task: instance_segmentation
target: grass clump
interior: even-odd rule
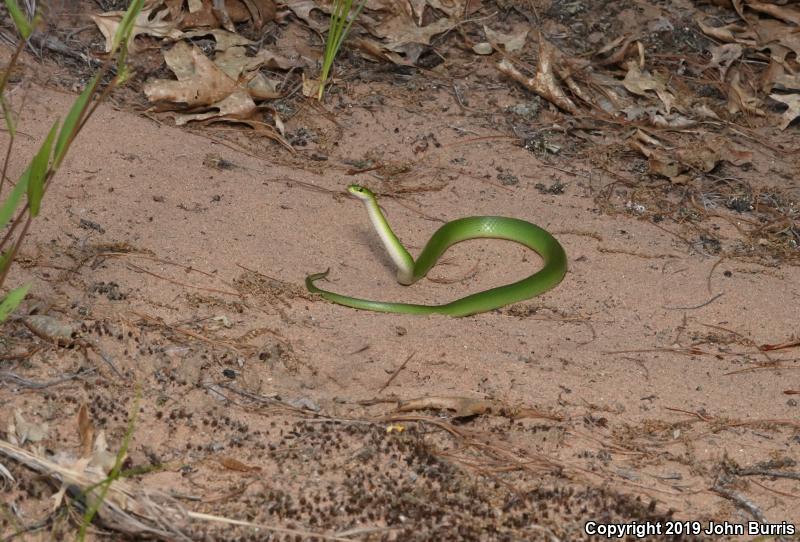
[[[34,218],[39,214],[42,200],[52,180],[76,137],[102,100],[117,86],[125,82],[130,75],[126,64],[128,43],[137,17],[145,0],[133,0],[121,22],[114,37],[112,53],[75,101],[62,123],[57,119],[39,149],[13,187],[0,203],[0,291],[3,286],[14,258],[18,252]],[[27,41],[35,30],[41,18],[38,12],[29,19],[15,0],[3,0],[20,37],[6,69],[0,76],[0,103],[9,138],[0,176],[0,197],[3,197],[7,167],[15,143],[16,127],[13,112],[4,95],[9,78]],[[0,299],[0,323],[6,320],[27,294],[30,284],[26,284],[13,289]],[[100,83],[111,68],[113,52],[118,52],[115,78],[101,90]],[[23,194],[27,196],[24,206],[19,210]]]
[[[364,7],[366,0],[360,0],[357,4],[352,0],[333,0],[329,31],[328,31],[323,59],[322,69],[319,82],[318,99],[322,100],[324,93],[325,87],[329,79],[333,63],[354,21],[357,19]]]

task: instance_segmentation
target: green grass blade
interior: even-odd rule
[[[32,217],[36,217],[39,212],[44,191],[44,184],[50,161],[52,147],[59,123],[57,120],[52,127],[47,137],[34,157],[30,165],[30,176],[28,184],[28,200],[29,210]]]
[[[353,6],[353,0],[334,0],[333,7],[330,18],[330,23],[323,58],[322,68],[319,80],[320,81],[318,95],[318,99],[322,100],[326,83],[329,77],[332,66],[335,59],[339,52],[342,45],[348,34],[353,23],[358,17],[365,6],[366,0],[360,0],[354,11]]]
[[[16,127],[15,122],[13,118],[13,113],[4,95],[0,95],[0,107],[1,105],[6,126],[9,133],[10,138],[13,139],[16,135]],[[2,92],[1,88],[0,92]]]
[[[338,52],[344,40],[349,33],[351,27],[353,23],[358,17],[365,6],[366,0],[362,0],[358,6],[349,19],[346,26],[343,31],[339,37],[339,41],[336,45],[336,51]]]
[[[10,254],[11,250],[8,251],[0,252],[0,275],[4,274],[11,262]]]
[[[31,23],[24,14],[15,0],[5,0],[5,4],[14,23],[23,40],[27,40],[32,33],[33,27]]]
[[[128,49],[131,35],[135,26],[136,21],[144,4],[144,0],[134,0],[123,19],[115,37],[119,37],[119,53],[117,61],[117,73],[116,80],[118,85],[122,85],[127,81],[131,74],[130,69],[127,63]]]
[[[0,230],[3,230],[13,215],[20,201],[22,194],[27,192],[31,169],[30,165],[19,179],[16,185],[9,195],[0,207]]]
[[[122,19],[118,27],[112,42],[112,51],[116,50],[122,43],[124,48],[127,51],[127,45],[137,18],[144,4],[144,0],[134,0],[129,7]]]
[[[8,317],[18,306],[27,294],[31,284],[26,284],[15,289],[8,293],[0,304],[0,323],[5,321]]]
[[[115,463],[111,471],[105,479],[98,484],[84,489],[84,495],[94,492],[95,487],[99,488],[99,495],[95,494],[90,505],[87,508],[82,519],[80,529],[77,538],[78,542],[84,542],[88,527],[105,500],[108,492],[112,483],[123,476],[123,472],[122,467],[130,445],[135,428],[138,415],[141,392],[141,388],[137,385],[136,395],[129,415],[127,427],[120,449],[116,456]]]
[[[65,119],[58,136],[55,146],[53,162],[53,170],[58,169],[77,131],[88,105],[88,101],[94,92],[98,82],[97,75],[91,79],[91,80],[80,96],[76,99]]]

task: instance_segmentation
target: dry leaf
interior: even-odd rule
[[[648,96],[648,91],[654,91],[664,105],[667,114],[669,114],[675,101],[675,97],[666,87],[666,83],[662,80],[645,71],[641,71],[638,65],[633,62],[628,62],[628,71],[622,83],[627,90],[639,96]]]
[[[91,453],[94,439],[95,430],[90,418],[87,404],[84,401],[79,408],[77,421],[80,440],[80,457],[89,457]]]
[[[199,121],[217,118],[224,119],[239,119],[243,120],[249,118],[257,109],[256,104],[250,96],[248,92],[242,91],[235,91],[223,99],[210,105],[210,110],[204,113],[186,114],[175,114],[175,122],[178,126],[186,124],[193,121]]]
[[[180,29],[212,28],[220,28],[221,24],[214,12],[212,4],[210,0],[187,0],[189,11],[188,13],[182,11],[183,0],[165,0],[176,20],[180,21],[179,26]]]
[[[515,34],[505,34],[495,31],[484,25],[483,28],[487,41],[494,45],[501,44],[507,52],[514,52],[520,50],[524,46],[528,33],[527,29]]]
[[[701,118],[711,119],[716,120],[720,120],[720,118],[708,105],[704,104],[694,104],[692,109],[695,114]]]
[[[755,11],[768,14],[776,18],[800,27],[800,10],[789,6],[783,6],[752,0],[748,0],[747,7]]]
[[[90,460],[86,465],[86,469],[95,471],[103,474],[107,474],[111,472],[116,464],[117,460],[117,455],[109,451],[104,430],[100,430],[95,440]]]
[[[201,29],[183,33],[181,37],[184,39],[199,38],[207,36],[213,36],[215,43],[215,51],[225,51],[231,47],[252,45],[253,42],[238,34],[230,32],[226,30],[217,28],[210,29]]]
[[[236,87],[236,81],[228,76],[221,70],[196,47],[190,46],[184,42],[177,42],[173,48],[165,53],[165,59],[169,67],[175,74],[178,80],[153,80],[146,84],[144,90],[148,100],[152,102],[165,101],[190,105],[210,105],[223,99],[231,94]]]
[[[248,11],[255,30],[260,30],[266,23],[275,19],[276,11],[275,3],[271,0],[242,0]],[[231,14],[232,19],[235,21],[237,20]]]
[[[433,37],[450,30],[456,26],[457,22],[447,18],[441,18],[423,27],[418,26],[406,16],[397,16],[387,18],[376,26],[369,26],[371,34],[384,39],[383,46],[386,50],[404,55],[406,60],[415,65],[419,58]]]
[[[386,51],[381,45],[370,39],[352,37],[349,41],[351,47],[358,49],[377,60],[388,61],[398,65],[414,65],[399,54],[390,51]]]
[[[597,65],[601,66],[616,65],[621,63],[627,58],[632,45],[636,44],[636,50],[639,55],[639,64],[642,68],[645,62],[644,55],[644,48],[640,41],[632,37],[621,36],[617,38],[597,51],[596,56],[604,56],[616,48],[615,52],[603,59],[598,61]]]
[[[738,69],[734,68],[730,72],[728,104],[728,109],[729,113],[734,114],[741,111],[749,114],[753,114],[759,116],[765,116],[764,110],[759,109],[760,102],[749,90],[742,86],[740,73]]]
[[[654,152],[648,159],[648,169],[649,173],[666,177],[670,179],[676,178],[688,169],[687,168],[675,160],[669,158],[665,155],[661,153],[655,154]]]
[[[311,78],[307,78],[303,72],[302,77],[302,94],[307,97],[313,97],[318,95],[319,91],[320,83],[319,79]]]
[[[246,88],[250,96],[258,100],[276,99],[282,96],[282,93],[277,90],[278,82],[267,78],[263,73],[257,72],[247,83]]]
[[[328,27],[328,23],[321,23],[311,16],[311,12],[315,10],[322,11],[327,14],[330,14],[330,8],[327,6],[321,6],[312,0],[290,0],[281,2],[285,7],[292,11],[292,13],[306,23],[308,27],[317,32],[322,33],[326,31]]]
[[[141,11],[134,24],[129,41],[129,47],[133,50],[132,43],[136,36],[143,34],[161,38],[179,39],[181,34],[173,20],[167,20],[172,15],[168,9],[157,7]],[[124,15],[124,11],[113,11],[91,16],[105,38],[105,52],[111,52],[114,37]]]
[[[258,466],[253,466],[247,465],[240,461],[234,458],[230,457],[223,456],[223,457],[218,458],[218,462],[226,469],[235,471],[240,472],[260,472],[261,468]]]
[[[719,27],[714,27],[705,24],[701,21],[696,21],[703,33],[720,41],[728,43],[739,43],[744,45],[755,46],[757,37],[754,31],[745,26],[735,23]]]
[[[40,442],[46,438],[49,428],[46,422],[39,424],[27,422],[19,409],[15,409],[14,416],[14,420],[16,435],[19,445],[23,445],[27,442]]]
[[[479,0],[427,0],[427,3],[434,9],[446,14],[449,17],[466,17],[480,10],[482,6],[482,2]]]
[[[567,96],[558,84],[553,70],[557,55],[557,50],[540,34],[539,39],[539,54],[537,72],[534,78],[527,78],[509,62],[504,59],[496,66],[499,70],[525,86],[532,91],[564,110],[573,114],[578,114],[578,109],[574,102]]]
[[[720,160],[719,151],[705,146],[692,146],[678,149],[674,152],[680,162],[704,173],[709,173],[715,168]]]
[[[605,56],[616,49],[621,45],[625,43],[629,43],[632,41],[632,37],[623,35],[616,38],[599,49],[594,53],[597,56]],[[626,48],[627,46],[626,44],[621,48]]]
[[[713,54],[711,60],[708,66],[710,68],[718,68],[720,72],[720,80],[724,81],[728,70],[732,63],[740,58],[744,51],[742,45],[737,43],[731,43],[713,47],[708,50]]]
[[[738,148],[726,138],[716,137],[705,139],[700,145],[692,145],[674,149],[665,149],[661,142],[638,129],[628,140],[629,146],[648,158],[650,173],[666,177],[674,181],[682,182],[683,174],[690,169],[709,173],[723,160],[739,167],[752,161],[753,156],[751,152]]]
[[[800,116],[800,94],[789,94],[785,95],[777,94],[771,94],[770,98],[779,102],[786,104],[789,108],[782,114],[780,126],[781,130],[785,130],[790,125],[792,121]]]
[[[635,133],[631,137],[631,139],[653,147],[663,147],[663,144],[659,140],[652,136],[644,132],[640,129],[637,129]],[[644,150],[640,151],[646,156],[650,156],[648,152]]]
[[[399,403],[397,410],[403,412],[432,409],[453,411],[456,417],[466,417],[483,414],[492,409],[493,402],[485,400],[465,397],[424,397],[405,401]]]
[[[285,147],[289,151],[293,153],[296,152],[289,142],[281,135],[275,127],[263,122],[250,119],[240,119],[235,122],[246,125],[253,129],[257,133],[273,140]],[[215,120],[226,120],[224,119],[212,119]]]
[[[230,78],[235,81],[238,79],[241,74],[255,70],[264,62],[256,57],[247,57],[245,47],[232,47],[216,55],[213,64],[220,69]]]
[[[262,49],[256,53],[253,58],[256,58],[260,60],[262,66],[272,69],[288,70],[292,68],[298,68],[303,66],[302,62],[298,59],[291,60],[291,59],[267,49]]]

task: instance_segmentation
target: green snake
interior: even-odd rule
[[[316,286],[315,282],[326,277],[329,271],[309,275],[306,279],[307,289],[329,301],[357,309],[385,312],[413,314],[442,314],[457,317],[466,316],[488,311],[536,296],[558,285],[562,280],[567,270],[567,259],[563,247],[549,232],[529,222],[514,218],[491,216],[479,216],[463,218],[446,223],[434,233],[415,261],[396,236],[390,227],[373,193],[367,188],[357,185],[349,185],[348,192],[364,203],[372,223],[397,269],[397,281],[404,285],[409,285],[424,277],[449,247],[462,241],[479,238],[496,238],[517,242],[537,252],[544,261],[543,267],[531,276],[510,284],[479,292],[442,305],[426,305],[376,301],[351,297],[324,290]]]

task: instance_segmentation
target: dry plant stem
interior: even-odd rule
[[[791,340],[783,343],[775,344],[765,344],[758,347],[760,351],[771,351],[796,347],[800,346],[800,339],[795,340]]]
[[[394,380],[399,374],[407,365],[410,360],[412,359],[416,352],[412,352],[400,366],[395,370],[391,376],[386,382],[380,389],[377,393],[382,393]]]
[[[10,263],[18,252],[27,233],[33,218],[30,212],[29,201],[25,205],[12,223],[0,244],[0,249],[5,246],[24,217],[26,217],[25,223],[16,241],[12,246],[7,257],[8,264],[0,275],[0,288],[4,284],[11,267]],[[66,142],[65,148],[69,149],[74,139],[81,130],[87,120],[99,105],[100,100],[96,100],[88,112],[84,111],[82,118]],[[111,65],[111,59],[109,58],[92,80],[92,95],[99,82],[105,75]],[[50,166],[43,183],[42,192],[42,198],[47,193],[57,170]],[[105,98],[116,85],[119,80],[116,76],[113,81],[104,89],[100,99]]]
[[[57,385],[65,382],[83,377],[94,373],[96,369],[92,368],[73,373],[67,374],[59,378],[43,382],[31,381],[11,372],[0,372],[0,381],[4,381],[18,385],[30,389],[43,389]]]
[[[701,308],[706,306],[710,304],[720,297],[724,295],[724,291],[713,296],[708,300],[700,304],[692,306],[683,306],[679,307],[669,306],[662,306],[663,309],[668,310],[693,310]]]
[[[781,491],[775,489],[762,484],[755,480],[751,480],[749,481],[764,490],[774,493],[778,495],[795,499],[800,499],[800,495],[795,494]]]
[[[135,271],[150,275],[156,278],[166,281],[175,285],[193,289],[226,295],[229,295],[237,297],[242,297],[238,292],[229,291],[213,288],[198,286],[178,281],[155,273],[138,266],[132,263],[128,262],[128,267]]]
[[[6,257],[8,264],[4,268],[0,274],[0,286],[1,288],[11,268],[10,264],[13,260],[21,245],[27,233],[32,222],[33,216],[29,213],[27,213],[27,218],[21,232],[16,241],[12,246]],[[4,246],[8,236],[8,234],[1,244],[0,242],[0,249]],[[20,214],[20,218],[27,209],[27,205],[24,211]]]
[[[761,523],[767,523],[766,518],[758,507],[753,503],[740,494],[726,488],[719,481],[710,489],[721,496],[730,500],[738,506],[752,515],[757,520]]]
[[[797,480],[800,480],[800,472],[787,472],[753,468],[751,469],[737,469],[734,473],[740,476],[763,476],[779,478],[785,478]]]
[[[19,56],[25,45],[25,41],[20,40],[15,49],[0,80],[0,92],[4,92],[13,67],[15,66]],[[8,164],[15,138],[10,133],[9,135],[11,136],[7,147],[5,159],[3,163],[2,172],[0,175],[0,194],[1,196],[6,176]],[[0,285],[3,283],[0,280]]]

